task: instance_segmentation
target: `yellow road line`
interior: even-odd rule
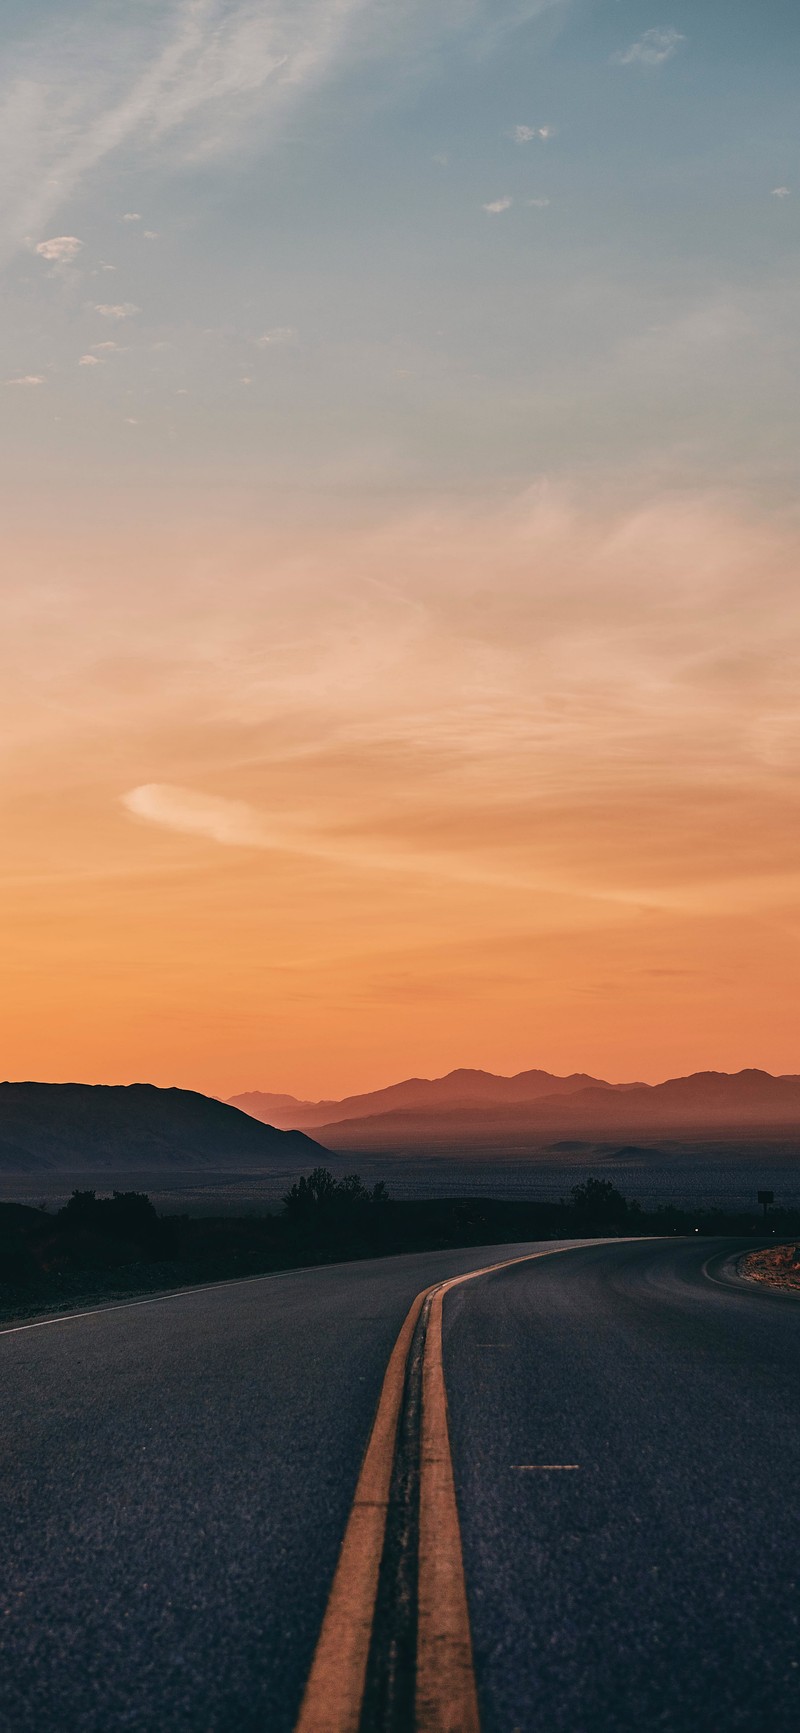
[[[442,1356],[442,1312],[445,1287],[434,1291],[426,1336],[423,1375],[422,1431],[419,1503],[419,1550],[416,1706],[416,1726],[420,1733],[479,1733],[479,1718],[473,1663],[471,1635],[448,1429],[447,1402]]]
[[[295,1733],[358,1733],[387,1517],[394,1454],[408,1354],[418,1318],[428,1297],[431,1302],[423,1364],[416,1708],[416,1733],[480,1733],[466,1590],[447,1419],[447,1401],[442,1358],[442,1309],[445,1294],[455,1287],[496,1271],[579,1247],[559,1246],[501,1261],[430,1286],[416,1296],[395,1343],[384,1380]]]
[[[407,1355],[427,1290],[415,1297],[392,1351],[384,1381],[313,1662],[296,1727],[296,1733],[358,1733],[385,1529],[396,1435],[402,1397]]]

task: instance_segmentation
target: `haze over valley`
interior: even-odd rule
[[[539,1069],[508,1076],[463,1067],[438,1079],[415,1078],[341,1101],[298,1102],[285,1093],[248,1091],[225,1103],[199,1092],[143,1085],[0,1083],[0,1171],[6,1196],[32,1203],[46,1199],[62,1203],[73,1187],[130,1186],[148,1190],[162,1208],[211,1213],[275,1206],[292,1180],[322,1164],[341,1174],[357,1170],[369,1183],[385,1182],[394,1196],[559,1197],[571,1183],[602,1171],[630,1194],[654,1204],[701,1198],[708,1202],[747,1203],[766,1184],[788,1201],[800,1195],[797,1154],[800,1137],[800,1077],[750,1069],[735,1074],[703,1072],[657,1084],[614,1083],[579,1072],[560,1077]]]
[[[753,1068],[734,1073],[702,1072],[652,1085],[637,1082],[613,1083],[578,1072],[561,1078],[537,1069],[506,1077],[479,1070],[458,1069],[439,1079],[409,1079],[384,1089],[338,1101],[302,1102],[285,1095],[254,1091],[231,1097],[231,1104],[264,1121],[288,1129],[300,1128],[312,1132],[320,1143],[332,1149],[398,1153],[465,1149],[490,1154],[579,1139],[592,1142],[639,1133],[650,1137],[722,1136],[746,1143],[770,1134],[785,1138],[800,1133],[800,1075],[775,1076]]]

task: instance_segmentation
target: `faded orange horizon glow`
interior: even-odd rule
[[[566,0],[291,0],[165,0],[160,4],[8,8],[0,89],[0,320],[1,678],[2,1067],[7,1077],[186,1085],[223,1096],[253,1088],[329,1097],[468,1065],[507,1073],[533,1066],[652,1081],[706,1067],[797,1072],[799,662],[796,103],[793,18],[727,0],[647,19],[633,0],[577,6]]]
[[[18,530],[10,553],[19,581],[3,642],[4,1076],[175,1084],[225,1096],[250,1087],[332,1097],[466,1064],[508,1073],[531,1066],[647,1081],[702,1068],[798,1071],[795,998],[800,880],[796,826],[798,523],[729,495],[655,495],[634,509],[586,509],[568,489],[539,487],[498,503],[442,502],[350,523],[203,525],[89,533]]]

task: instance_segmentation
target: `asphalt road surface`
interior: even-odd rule
[[[730,1281],[721,1242],[639,1242],[581,1246],[471,1282],[445,1298],[443,1356],[483,1733],[638,1733],[649,1728],[688,1733],[720,1728],[787,1733],[800,1725],[800,1427],[798,1299]],[[4,1420],[2,1431],[0,1727],[11,1733],[290,1733],[298,1711],[387,1360],[412,1297],[428,1283],[529,1249],[508,1247],[406,1257],[281,1275],[0,1335]]]
[[[796,1296],[727,1285],[718,1241],[591,1246],[477,1281],[449,1295],[446,1312],[446,1355],[452,1442],[484,1733],[627,1733],[746,1729],[750,1733],[795,1733],[800,1725],[800,1305]],[[550,1472],[515,1465],[579,1464]]]

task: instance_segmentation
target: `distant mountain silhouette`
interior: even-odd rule
[[[113,1172],[200,1167],[227,1169],[315,1166],[323,1151],[301,1132],[274,1129],[222,1102],[192,1091],[141,1084],[126,1086],[97,1086],[73,1083],[0,1082],[0,1171],[33,1173],[44,1170]]]
[[[431,1153],[470,1148],[487,1154],[523,1151],[528,1147],[614,1139],[628,1144],[640,1137],[708,1135],[715,1132],[747,1139],[768,1132],[800,1135],[800,1075],[777,1076],[749,1068],[738,1073],[702,1072],[656,1085],[634,1084],[614,1085],[579,1074],[560,1079],[542,1071],[527,1071],[509,1079],[478,1071],[457,1071],[435,1081],[413,1079],[388,1089],[335,1102],[284,1104],[282,1122],[311,1125],[322,1146],[338,1151]],[[261,1111],[276,1098],[257,1094],[233,1098],[248,1111]]]
[[[582,1073],[559,1077],[542,1070],[530,1070],[508,1077],[496,1075],[482,1070],[461,1068],[436,1079],[412,1078],[376,1091],[350,1096],[341,1100],[301,1101],[289,1095],[254,1091],[230,1097],[230,1104],[255,1117],[287,1129],[306,1129],[398,1110],[420,1109],[424,1110],[492,1103],[527,1103],[552,1094],[570,1094],[589,1086],[612,1090],[615,1086]]]

